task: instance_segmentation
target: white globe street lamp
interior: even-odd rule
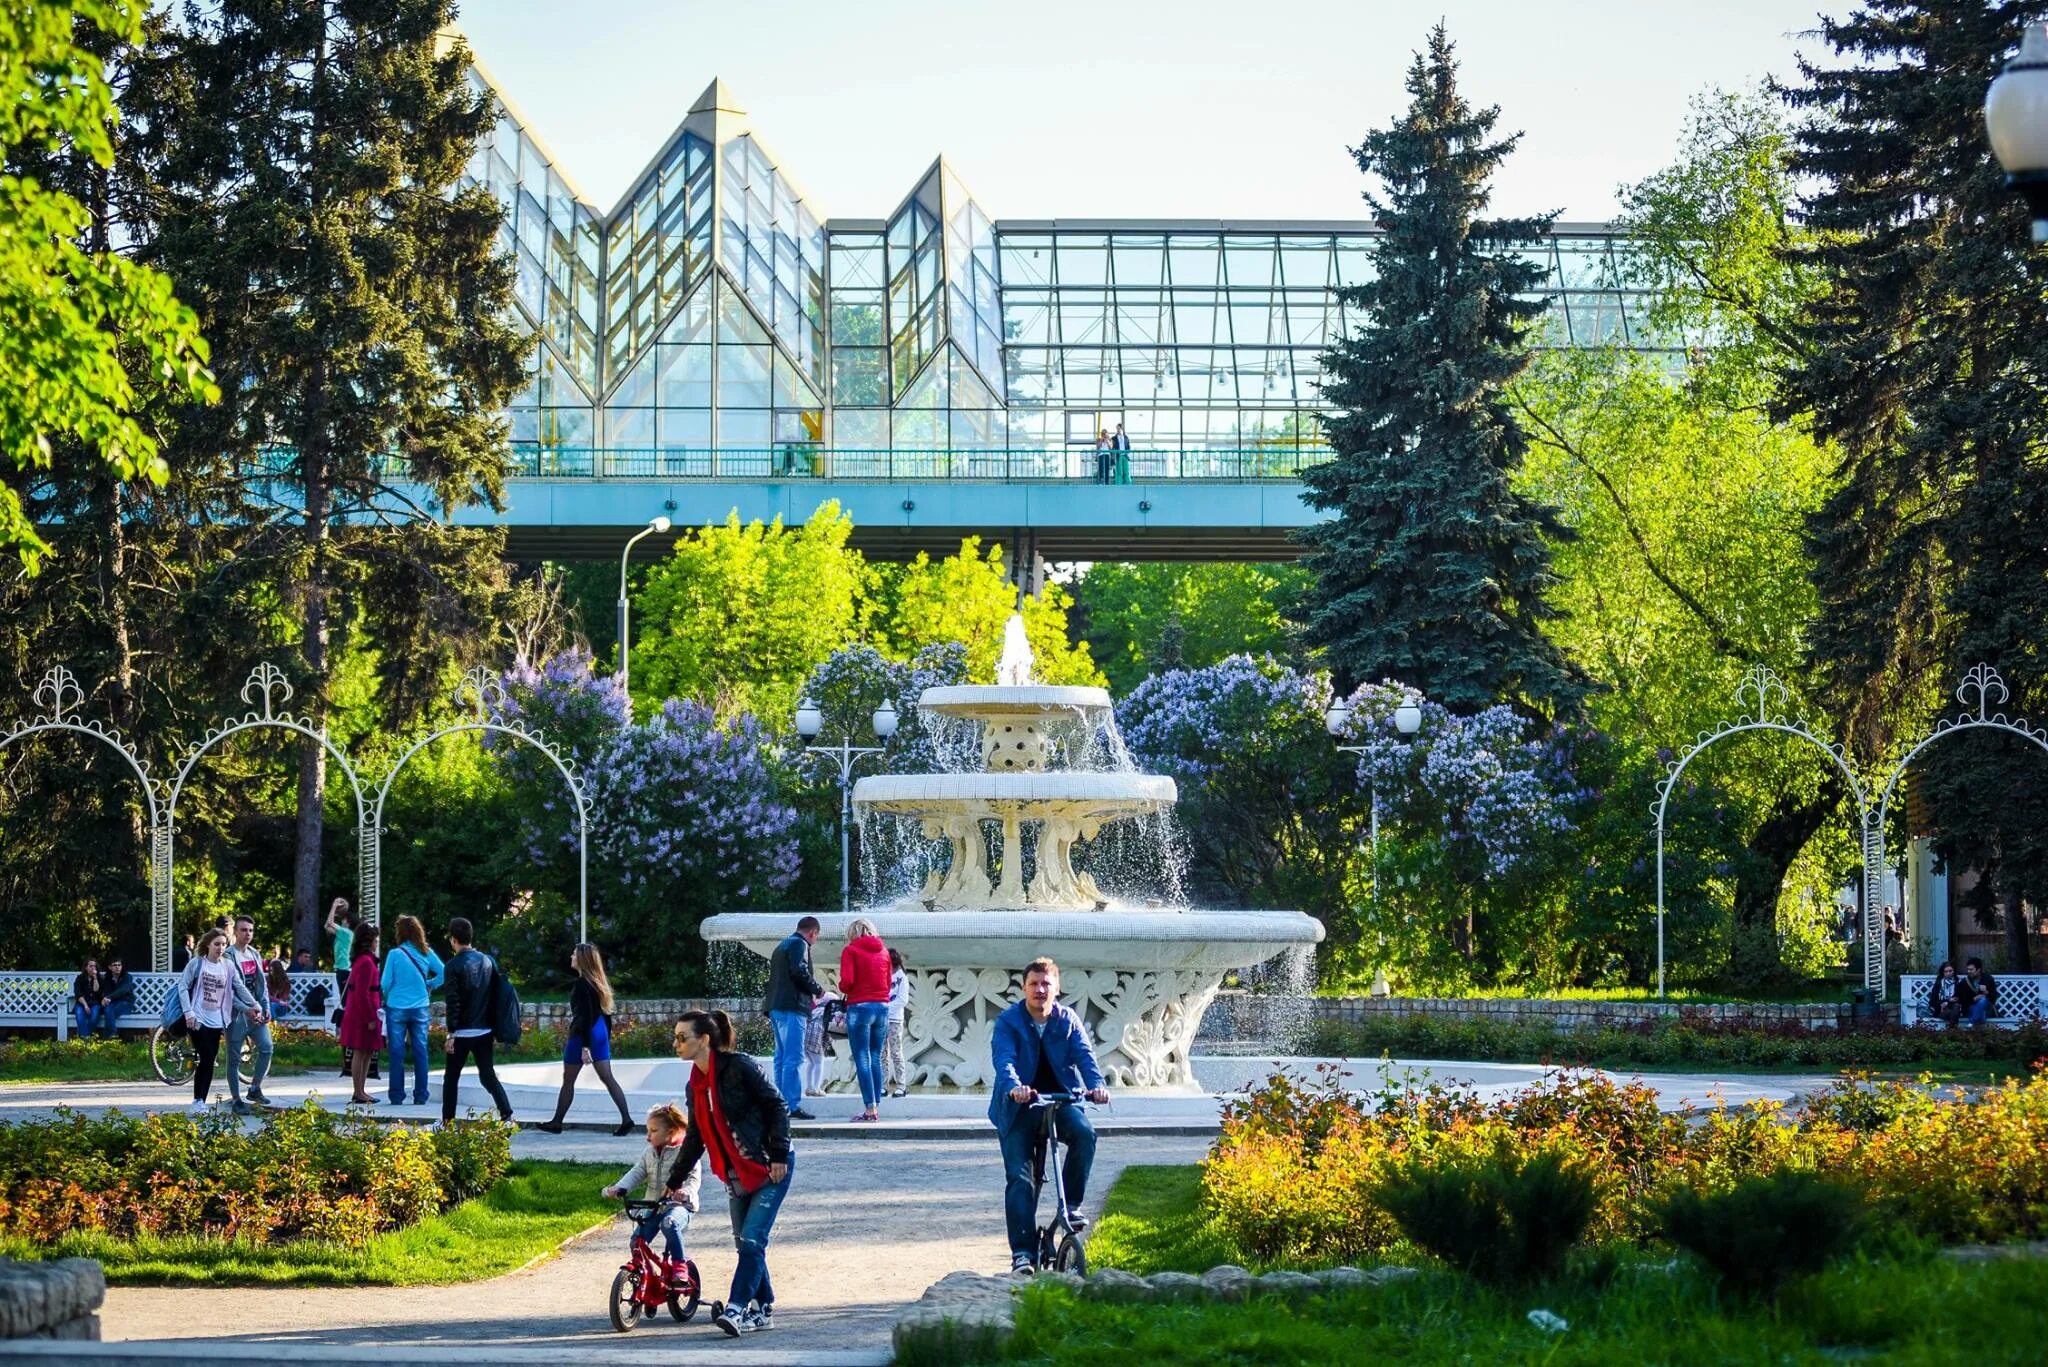
[[[1422,716],[1418,698],[1413,694],[1405,694],[1392,713],[1397,733],[1405,740],[1411,739],[1419,732]],[[1339,697],[1325,713],[1326,728],[1332,736],[1342,740],[1355,710]],[[1378,880],[1377,851],[1379,832],[1379,804],[1377,786],[1371,792],[1371,844],[1374,868],[1372,899],[1376,913]],[[1384,973],[1384,964],[1376,964],[1374,978],[1369,990],[1371,996],[1379,998],[1389,997],[1391,990]],[[1341,752],[1362,756],[1367,747],[1341,744],[1335,747]]]
[[[1988,88],[1984,108],[1986,129],[1994,154],[2006,173],[2006,184],[2026,199],[2032,214],[2032,240],[2037,244],[2048,243],[2048,26],[2033,23],[2024,30],[2019,51]]]
[[[626,702],[629,722],[631,718],[631,705],[629,679],[629,644],[628,563],[633,545],[648,535],[668,533],[672,524],[666,515],[657,515],[640,531],[630,538],[622,551],[620,584],[616,608],[619,649],[619,666],[617,674],[622,694]]]
[[[842,912],[850,912],[850,835],[851,817],[850,798],[851,772],[855,763],[863,756],[883,753],[884,747],[857,747],[846,736],[836,745],[806,745],[805,754],[830,758],[837,764],[842,795],[840,832]],[[795,715],[795,725],[800,736],[807,742],[815,740],[824,728],[824,715],[817,703],[806,696],[799,702]],[[894,736],[898,728],[899,717],[892,700],[885,699],[870,717],[875,735],[885,741]]]

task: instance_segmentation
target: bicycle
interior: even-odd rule
[[[1085,1276],[1087,1269],[1085,1249],[1080,1236],[1086,1223],[1068,1208],[1063,1180],[1056,1176],[1053,1182],[1056,1198],[1054,1218],[1038,1229],[1036,1261],[1040,1268]],[[1041,1113],[1037,1121],[1040,1142],[1034,1156],[1034,1184],[1041,1198],[1048,1174],[1059,1172],[1059,1141],[1054,1119],[1060,1109],[1083,1103],[1081,1098],[1070,1094],[1040,1094],[1030,1104],[1030,1108]]]
[[[665,1304],[675,1322],[687,1322],[695,1315],[701,1302],[701,1282],[695,1262],[686,1258],[675,1262],[655,1252],[651,1242],[636,1231],[630,1245],[629,1261],[622,1265],[612,1284],[609,1309],[612,1326],[621,1333],[633,1330],[643,1317],[651,1316]],[[660,1209],[675,1204],[671,1201],[627,1198],[622,1202],[626,1215],[638,1224]]]
[[[172,1034],[169,1027],[158,1025],[149,1032],[149,1052],[152,1069],[159,1080],[173,1088],[190,1082],[197,1065],[197,1051],[189,1033]],[[245,1036],[242,1041],[237,1065],[243,1085],[251,1087],[255,1084],[256,1045],[253,1036]]]

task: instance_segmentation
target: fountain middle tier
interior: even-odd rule
[[[1081,910],[1101,907],[1109,901],[1088,873],[1074,871],[1070,856],[1077,840],[1094,839],[1105,822],[1169,810],[1178,797],[1175,782],[1165,776],[1099,772],[896,775],[863,778],[854,787],[855,820],[864,823],[872,812],[916,819],[927,838],[947,840],[951,852],[946,869],[934,871],[911,900],[949,909],[1028,908],[1054,910]],[[1036,825],[1035,872],[1028,882],[1024,879],[1023,836],[1025,825]],[[1002,825],[996,874],[989,872],[984,822]]]

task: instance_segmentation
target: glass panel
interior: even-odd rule
[[[1329,239],[1308,239],[1282,238],[1280,249],[1282,283],[1289,288],[1325,289],[1330,283],[1332,246]]]
[[[1000,269],[1002,280],[1009,286],[1049,285],[1052,281],[1053,252],[1050,237],[1007,234],[1000,238]]]
[[[772,372],[772,347],[765,342],[756,344],[721,343],[717,360],[717,392],[719,407],[768,407],[770,403]]]
[[[607,444],[610,449],[619,450],[638,448],[651,448],[654,444],[654,411],[649,408],[619,409],[608,407],[606,412],[607,426]]]
[[[779,408],[803,408],[820,406],[822,401],[811,387],[803,373],[792,364],[787,357],[777,353],[773,359],[774,386],[774,405]]]
[[[656,374],[656,359],[650,351],[633,368],[609,398],[607,406],[627,408],[653,405]]]
[[[1228,341],[1228,322],[1220,320],[1215,295],[1175,292],[1172,305],[1174,337],[1181,344],[1206,345],[1219,340],[1219,324],[1222,329],[1221,340]]]
[[[897,405],[899,410],[918,410],[944,408],[948,403],[948,370],[941,360],[935,360],[914,378]]]
[[[712,399],[711,388],[712,357],[710,345],[696,345],[659,348],[660,368],[659,402],[665,407],[709,407]]]
[[[1168,265],[1171,284],[1176,288],[1212,288],[1220,283],[1218,259],[1218,239],[1213,237],[1174,236],[1168,240]]]
[[[1337,239],[1336,262],[1337,282],[1340,286],[1347,287],[1368,283],[1374,278],[1371,239],[1363,237]]]
[[[1227,284],[1233,288],[1270,286],[1273,282],[1275,247],[1272,238],[1227,238],[1226,243],[1226,264]]]
[[[1156,286],[1164,282],[1164,238],[1134,237],[1120,235],[1112,239],[1113,265],[1116,285],[1120,288]]]
[[[770,445],[770,413],[765,410],[734,409],[721,407],[718,416],[717,440],[720,448],[743,448],[764,449]]]
[[[711,414],[708,408],[665,408],[658,413],[658,445],[664,448],[709,449],[712,444]]]
[[[1058,295],[1060,340],[1070,346],[1079,343],[1101,344],[1107,337],[1107,310],[1105,297],[1099,294],[1066,292]]]
[[[857,248],[842,246],[835,240],[830,256],[833,289],[880,289],[883,284],[883,266],[882,253],[878,245]]]
[[[1062,236],[1057,239],[1057,283],[1063,286],[1082,285],[1102,285],[1108,283],[1106,239],[1098,236]]]
[[[773,418],[773,439],[776,444],[797,443],[808,445],[820,443],[823,438],[823,411],[814,410],[777,410]]]
[[[875,345],[884,341],[882,300],[879,294],[850,294],[835,291],[833,298],[832,317],[832,335],[836,345]]]
[[[880,349],[835,347],[832,353],[834,403],[841,405],[880,405],[886,403],[884,362],[885,352]]]
[[[889,442],[889,414],[887,410],[848,410],[833,412],[833,442],[836,447],[848,448],[886,449]]]
[[[718,291],[718,340],[722,342],[764,344],[769,340],[767,332],[741,299],[733,292],[721,286]]]

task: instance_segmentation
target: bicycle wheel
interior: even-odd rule
[[[701,1281],[695,1261],[685,1259],[689,1285],[687,1299],[672,1290],[668,1300],[668,1310],[676,1322],[687,1322],[695,1315],[701,1303]]]
[[[174,1037],[167,1034],[160,1024],[150,1032],[150,1057],[153,1070],[163,1084],[175,1087],[189,1082],[196,1066],[196,1054],[188,1036]]]
[[[611,1323],[618,1332],[631,1332],[639,1323],[643,1310],[638,1298],[638,1279],[633,1269],[624,1267],[617,1274],[612,1285],[609,1308]]]
[[[256,1081],[255,1074],[256,1046],[253,1035],[243,1037],[237,1068],[242,1083],[245,1088],[253,1088]]]
[[[1060,1237],[1057,1251],[1052,1263],[1053,1270],[1085,1276],[1087,1272],[1085,1251],[1081,1240],[1070,1231]]]

